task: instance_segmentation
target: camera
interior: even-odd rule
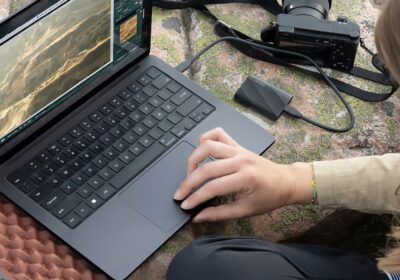
[[[334,68],[346,71],[349,71],[354,65],[357,49],[360,42],[360,29],[359,25],[343,16],[338,17],[336,21],[328,21],[328,15],[332,4],[332,0],[283,0],[282,7],[283,12],[277,16],[277,21],[271,24],[261,32],[261,39],[266,42],[272,43],[275,47],[286,50],[301,53],[310,57],[317,62],[320,66]],[[306,61],[300,60],[289,55],[278,54],[277,58],[283,59],[287,62],[301,64],[308,64]]]

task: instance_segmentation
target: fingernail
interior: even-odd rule
[[[173,197],[174,197],[175,200],[180,200],[181,198],[181,192],[179,188],[175,193]]]
[[[182,201],[181,208],[186,209],[188,209],[189,204],[187,200],[186,199],[183,203]]]

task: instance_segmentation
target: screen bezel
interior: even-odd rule
[[[75,94],[45,114],[5,143],[0,146],[0,164],[6,160],[21,148],[28,144],[38,135],[46,130],[49,126],[53,126],[60,118],[62,114],[76,107],[77,103],[82,99],[93,94],[98,87],[112,81],[119,73],[136,64],[139,60],[148,55],[150,51],[151,29],[151,18],[152,8],[151,1],[147,0],[143,0],[144,14],[142,28],[142,40],[141,44],[133,53],[128,55],[125,59],[94,79],[87,85],[83,87]],[[11,34],[13,37],[31,25],[33,21],[36,22],[54,10],[54,8],[58,8],[70,0],[41,0],[33,3],[14,15],[0,22],[0,42],[6,42],[5,38]]]

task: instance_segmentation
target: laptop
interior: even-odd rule
[[[191,218],[191,213],[183,211],[173,199],[173,194],[185,176],[187,158],[197,146],[200,135],[216,127],[222,127],[243,146],[259,154],[265,151],[275,141],[271,134],[156,57],[149,55],[151,34],[151,0],[40,0],[33,3],[15,15],[0,23],[0,187],[2,193],[112,278],[122,279],[128,276]]]

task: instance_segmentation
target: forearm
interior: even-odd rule
[[[318,201],[321,206],[327,208],[337,208],[342,207],[369,213],[400,213],[400,194],[399,190],[400,184],[400,154],[389,154],[382,156],[361,157],[331,161],[314,162],[314,171],[315,179],[318,190]]]

